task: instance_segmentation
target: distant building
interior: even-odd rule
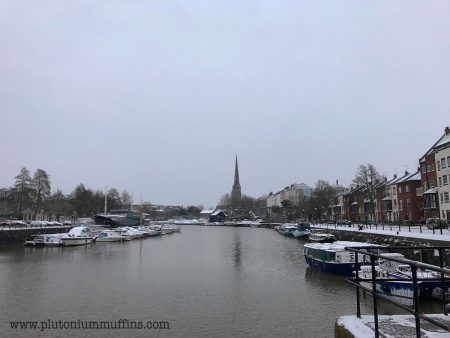
[[[210,218],[212,213],[215,211],[210,209],[206,209],[201,211],[199,217],[204,220],[209,221]]]
[[[297,207],[301,205],[306,200],[311,197],[312,189],[304,183],[295,183],[287,186],[282,190],[274,194],[270,194],[266,199],[266,204],[267,208],[278,207],[282,207],[284,202],[285,204],[287,200],[291,206]]]
[[[14,201],[14,194],[12,189],[6,188],[1,188],[0,191],[0,217],[7,217],[12,216],[14,208],[15,208]]]

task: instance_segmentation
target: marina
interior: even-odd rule
[[[121,318],[125,312],[128,318],[141,319],[144,316],[171,321],[171,335],[178,336],[218,337],[241,336],[267,336],[302,337],[301,332],[308,332],[308,337],[334,337],[336,320],[342,316],[353,315],[356,310],[354,288],[346,282],[345,276],[317,270],[308,266],[303,253],[306,246],[318,246],[305,240],[278,235],[269,229],[246,227],[184,225],[181,232],[163,236],[149,236],[130,241],[94,243],[77,247],[24,247],[23,243],[4,245],[0,254],[0,264],[5,274],[0,274],[1,294],[6,306],[0,312],[0,316],[12,319],[37,313],[44,318],[54,318],[57,313],[64,313],[64,318]],[[440,301],[426,298],[421,301],[422,308],[430,313],[441,313]],[[382,301],[379,306],[380,314],[402,314],[403,312]],[[371,313],[373,304],[370,298],[361,298],[362,312]],[[15,284],[20,285],[22,293],[14,297],[6,291]],[[126,301],[117,309],[114,299],[108,297],[109,292]],[[58,301],[63,294],[72,300],[64,305]],[[108,332],[96,331],[95,336],[108,337]],[[139,332],[127,331],[129,337],[139,337]],[[56,338],[58,333],[49,331],[45,334]],[[10,308],[14,304],[13,310],[6,313],[4,309]],[[135,292],[144,288],[152,292]],[[154,225],[162,230],[167,226]],[[97,302],[98,297],[102,297],[102,303]],[[247,316],[235,316],[244,312]],[[261,323],[255,327],[254,321]]]

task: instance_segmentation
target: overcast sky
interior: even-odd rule
[[[114,186],[131,192],[135,201],[142,199],[153,203],[214,206],[222,194],[230,192],[233,182],[235,154],[238,155],[242,193],[257,197],[296,182],[304,182],[313,187],[318,178],[349,185],[360,163],[373,163],[385,176],[416,169],[418,159],[442,134],[445,126],[450,124],[450,1],[371,1],[279,1],[91,1],[0,1],[0,187],[9,187],[23,165],[33,173],[39,167],[51,174],[52,187],[69,194],[79,182],[94,190]]]

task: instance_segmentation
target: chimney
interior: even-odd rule
[[[449,135],[450,133],[450,129],[447,125],[445,128],[445,135]]]
[[[405,176],[408,175],[409,175],[409,173],[406,169],[405,171]]]
[[[397,174],[394,174],[394,179],[397,178]]]
[[[336,178],[336,186],[338,186],[338,180]]]

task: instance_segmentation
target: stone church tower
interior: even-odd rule
[[[241,204],[241,187],[239,182],[239,178],[238,165],[237,155],[236,154],[235,168],[234,183],[232,188],[231,197],[231,205],[234,209],[235,208],[239,207]]]

